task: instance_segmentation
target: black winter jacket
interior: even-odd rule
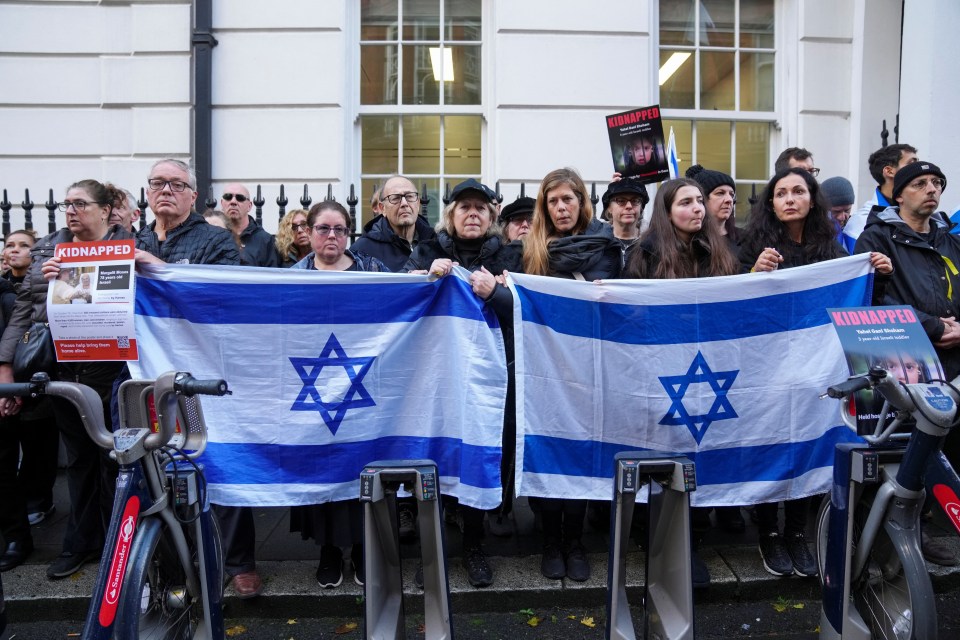
[[[200,214],[192,211],[184,222],[177,227],[167,232],[165,241],[160,242],[155,232],[156,220],[144,228],[137,236],[137,248],[148,252],[167,263],[192,264],[240,265],[240,258],[237,245],[230,231],[208,224]]]
[[[386,218],[381,214],[376,217],[364,226],[364,234],[350,246],[353,251],[362,253],[379,259],[392,271],[400,271],[418,243],[423,243],[434,237],[435,233],[425,218],[418,216],[415,225],[414,239],[412,244],[396,234],[390,226]]]
[[[940,317],[960,317],[960,275],[954,273],[947,263],[945,258],[960,270],[960,236],[951,234],[952,224],[942,212],[933,213],[930,220],[930,232],[926,235],[916,232],[900,218],[897,206],[880,211],[874,210],[869,215],[865,229],[856,242],[855,253],[880,252],[890,257],[895,271],[889,276],[876,276],[877,283],[883,285],[883,294],[876,304],[895,305],[912,305],[931,341],[936,342],[942,337],[944,326]],[[960,373],[960,348],[936,349],[949,380]]]
[[[591,281],[599,279],[613,279],[619,276],[623,257],[620,243],[605,229],[609,226],[599,220],[593,219],[584,234],[559,238],[548,243],[550,276],[574,278],[574,273],[580,273],[584,280]]]
[[[271,267],[282,267],[281,258],[276,248],[273,236],[259,225],[252,216],[248,216],[248,224],[239,237],[240,241],[240,257],[241,265],[248,266]]]

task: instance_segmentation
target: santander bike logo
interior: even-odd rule
[[[140,499],[136,496],[132,496],[127,502],[122,516],[116,543],[108,575],[107,582],[98,617],[100,624],[105,627],[112,625],[115,618],[122,584],[126,570],[140,508]]]
[[[954,491],[946,485],[940,484],[936,484],[933,489],[934,494],[954,528],[960,533],[960,499]]]

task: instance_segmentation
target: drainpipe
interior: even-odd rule
[[[194,26],[191,41],[194,51],[193,91],[194,99],[194,147],[193,152],[195,169],[197,176],[198,205],[202,207],[202,202],[206,198],[212,178],[212,135],[211,131],[212,111],[212,57],[213,49],[218,43],[212,33],[212,0],[194,0]]]

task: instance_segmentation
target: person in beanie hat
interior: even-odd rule
[[[626,252],[640,236],[640,228],[643,217],[644,210],[650,199],[645,185],[634,179],[625,178],[610,183],[607,189],[601,198],[603,209],[601,219],[610,223],[610,229],[614,238],[620,242],[622,256],[625,264]]]
[[[827,201],[829,214],[837,230],[837,239],[852,255],[856,240],[843,232],[844,228],[850,217],[855,200],[855,196],[852,184],[845,177],[834,177],[821,182],[821,191]]]
[[[736,184],[731,176],[723,172],[707,169],[697,163],[686,170],[685,176],[697,182],[701,187],[705,196],[705,204],[707,215],[716,221],[720,228],[721,235],[725,236],[735,253],[738,240],[738,232],[735,222]]]
[[[529,233],[536,201],[532,198],[524,196],[518,198],[512,203],[503,208],[500,215],[502,233],[505,241],[510,242],[521,239]]]
[[[892,195],[899,206],[872,212],[855,246],[855,253],[880,252],[890,257],[894,271],[887,277],[877,276],[877,290],[883,291],[883,297],[873,304],[890,305],[912,305],[943,366],[943,377],[949,381],[960,373],[960,290],[960,237],[950,233],[953,226],[945,213],[937,210],[947,179],[936,165],[921,160],[904,166],[895,173]],[[921,549],[925,559],[936,564],[949,566],[958,564],[958,558],[951,548],[936,538],[931,538],[921,527]],[[960,462],[960,433],[953,429],[944,442],[943,452],[955,469]]]

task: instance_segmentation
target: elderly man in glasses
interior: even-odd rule
[[[417,244],[433,238],[435,233],[425,218],[419,216],[420,204],[420,196],[412,182],[404,176],[392,176],[384,184],[380,192],[380,213],[364,226],[364,234],[352,244],[352,250],[377,258],[381,261],[392,271],[399,271],[404,265]]]
[[[934,346],[944,369],[945,378],[952,381],[960,372],[960,237],[950,233],[953,226],[947,215],[938,209],[947,180],[940,168],[929,162],[918,160],[902,167],[894,174],[892,196],[897,205],[881,210],[874,208],[867,219],[866,228],[856,241],[855,253],[878,251],[890,257],[895,268],[889,276],[878,275],[877,287],[884,286],[884,305],[913,305],[924,329]],[[958,558],[951,548],[921,529],[921,547],[924,557],[931,562],[946,566],[958,564]],[[960,462],[960,433],[955,428],[946,439],[943,451],[955,469]]]
[[[221,208],[229,221],[232,231],[239,238],[241,264],[246,266],[281,267],[281,258],[276,250],[273,236],[263,229],[249,213],[253,205],[248,189],[241,184],[232,183],[225,186],[220,202]]]

